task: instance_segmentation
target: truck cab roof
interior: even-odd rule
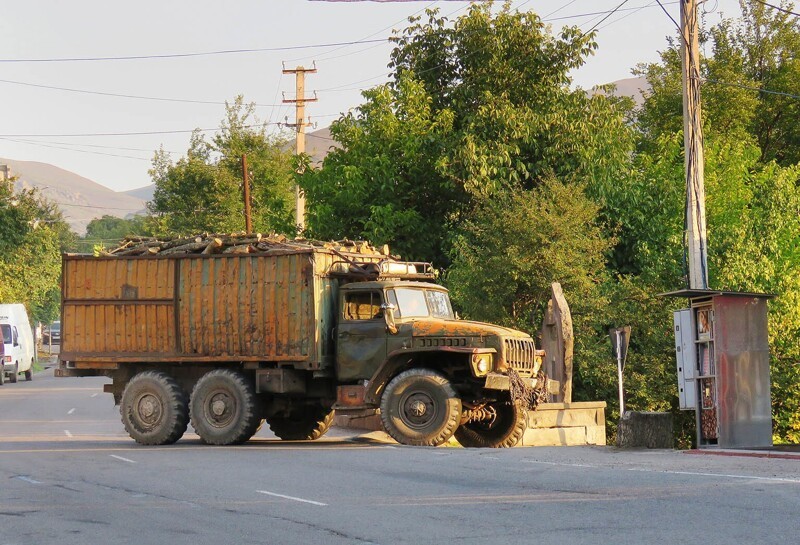
[[[341,290],[380,290],[388,288],[401,288],[431,289],[448,292],[447,288],[434,283],[405,280],[383,280],[379,281],[354,282],[341,286]]]

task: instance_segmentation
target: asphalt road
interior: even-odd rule
[[[241,544],[460,543],[578,544],[721,543],[793,544],[800,534],[800,460],[707,456],[668,451],[622,451],[612,448],[520,448],[505,450],[403,447],[384,440],[380,434],[361,436],[337,429],[318,442],[281,442],[263,429],[249,444],[236,447],[207,447],[192,433],[170,447],[141,447],[126,436],[110,395],[101,393],[103,379],[56,379],[48,371],[27,382],[0,386],[0,544]]]

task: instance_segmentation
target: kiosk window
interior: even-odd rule
[[[379,292],[354,292],[345,294],[344,311],[344,318],[347,320],[369,320],[380,319],[384,316],[381,308],[382,300]]]

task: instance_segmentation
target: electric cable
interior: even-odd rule
[[[787,14],[795,16],[800,17],[800,14],[782,7],[766,2],[762,0],[753,0],[758,3],[776,10]]]
[[[288,51],[294,50],[332,47],[365,43],[372,43],[386,41],[385,39],[329,43],[305,45],[262,48],[252,48],[234,49],[200,52],[141,55],[111,56],[79,57],[41,58],[0,59],[0,63],[42,63],[75,62],[120,61],[184,58],[252,53]]]
[[[0,79],[0,83],[53,90],[76,93],[113,97],[144,100],[184,103],[218,105],[226,105],[228,102],[170,98],[127,94],[98,91],[63,87],[41,84],[2,79]],[[255,106],[262,107],[273,107],[278,104],[260,104],[254,103]]]

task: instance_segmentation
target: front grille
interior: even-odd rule
[[[504,339],[504,357],[506,365],[516,370],[521,376],[532,377],[535,367],[535,358],[536,354],[534,342],[530,339]]]

